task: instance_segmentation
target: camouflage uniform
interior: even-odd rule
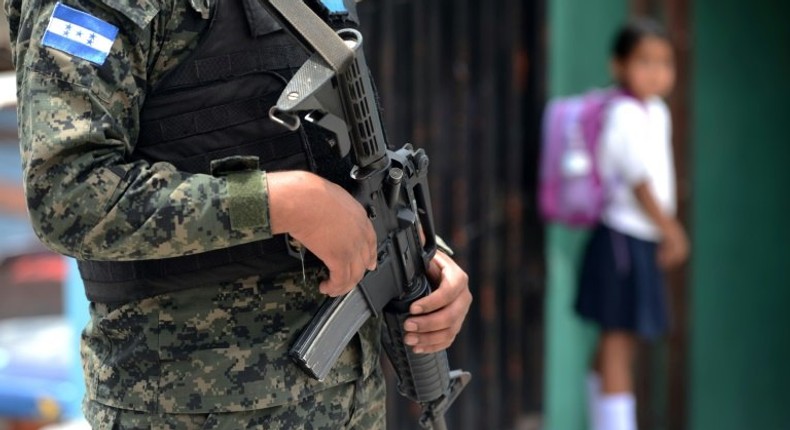
[[[231,188],[228,178],[177,171],[171,164],[128,160],[139,136],[139,113],[149,89],[190,54],[204,28],[185,27],[182,18],[198,0],[63,0],[64,4],[86,12],[121,29],[104,64],[99,66],[41,44],[55,0],[6,0],[19,87],[19,120],[25,184],[31,220],[40,239],[54,250],[81,259],[122,261],[166,258],[215,250],[270,238],[265,171],[252,187]],[[276,279],[250,277],[209,287],[168,293],[117,305],[91,303],[91,321],[84,332],[82,352],[87,386],[86,415],[95,428],[193,429],[198,428],[383,428],[384,394],[379,364],[379,321],[370,321],[351,342],[330,375],[322,382],[310,379],[287,358],[287,349],[320,304],[318,270],[309,270],[304,281],[301,273],[283,274]],[[263,209],[257,222],[231,223],[231,209],[245,201]]]

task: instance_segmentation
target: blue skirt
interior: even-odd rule
[[[582,317],[596,324],[604,331],[621,330],[633,332],[643,338],[654,339],[666,333],[669,328],[669,319],[664,277],[656,261],[657,243],[638,239],[616,231],[602,224],[594,230],[586,248],[580,273],[579,287],[575,305],[577,313]]]

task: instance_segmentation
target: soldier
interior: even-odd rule
[[[336,156],[325,133],[311,129],[286,132],[266,116],[290,75],[305,61],[307,55],[254,0],[136,0],[6,0],[19,87],[19,116],[26,196],[32,223],[41,240],[54,250],[78,258],[92,317],[82,336],[82,353],[87,389],[84,411],[96,429],[384,428],[384,389],[379,362],[379,321],[369,321],[342,354],[331,374],[321,381],[312,380],[288,359],[287,351],[301,327],[307,323],[325,295],[336,296],[349,292],[376,262],[376,237],[364,210],[343,187],[350,161]],[[418,352],[435,352],[450,346],[471,303],[466,274],[447,256],[438,252],[428,270],[436,291],[413,305],[405,340]],[[300,261],[287,251],[285,232],[312,252]]]

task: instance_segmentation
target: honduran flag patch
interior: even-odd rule
[[[104,63],[110,51],[118,32],[118,28],[89,14],[59,3],[57,3],[49,22],[42,41],[43,45],[56,49],[99,65]]]
[[[343,0],[322,0],[322,2],[327,9],[332,13],[341,13],[348,12]]]

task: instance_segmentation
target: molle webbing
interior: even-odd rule
[[[191,62],[180,68],[168,79],[166,85],[168,90],[199,85],[204,85],[219,81],[226,80],[262,72],[298,68],[308,59],[307,53],[291,40],[280,44],[263,47],[255,51],[242,51],[201,59]]]
[[[268,112],[270,108],[276,101],[276,94],[262,98],[257,97],[194,111],[158,120],[148,121],[141,125],[140,143],[139,147],[153,146],[160,143],[199,135],[242,124],[250,121],[268,119]]]

